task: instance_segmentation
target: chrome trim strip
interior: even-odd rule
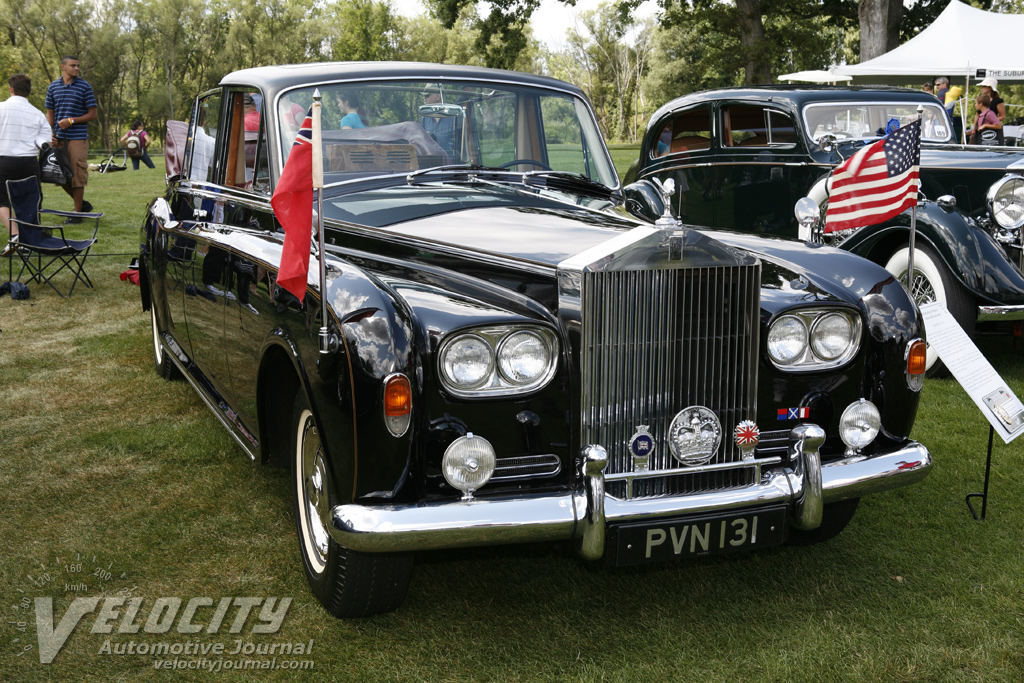
[[[606,481],[620,481],[633,479],[652,478],[693,474],[744,468],[760,468],[770,465],[782,464],[782,457],[775,456],[748,461],[716,463],[684,468],[675,468],[667,470],[651,470],[632,472],[623,472],[605,475]]]
[[[163,333],[159,333],[158,337],[164,349],[164,353],[168,355],[178,368],[182,376],[186,378],[206,405],[214,415],[223,425],[227,431],[240,445],[251,460],[256,461],[256,454],[252,447],[243,440],[234,426],[230,423],[200,384],[194,378],[191,373],[171,349],[163,337]]]
[[[1009,321],[1024,320],[1024,305],[994,306],[983,306],[978,306],[978,313],[977,322],[988,322]]]
[[[363,552],[413,551],[445,548],[573,539],[583,536],[584,521],[590,514],[590,523],[596,523],[601,514],[589,507],[584,489],[571,492],[502,498],[482,498],[384,506],[340,505],[333,509],[329,529],[333,540],[346,547]],[[793,502],[804,496],[804,482],[789,468],[777,468],[769,472],[760,484],[742,489],[677,496],[621,501],[605,496],[603,500],[605,522],[656,521],[661,518]],[[894,452],[871,457],[850,458],[826,464],[821,468],[822,504],[862,496],[918,482],[928,474],[934,462],[926,447],[913,441]],[[597,451],[587,461],[589,478],[599,479]],[[597,549],[587,548],[588,555],[594,556]],[[594,485],[592,495],[600,488]]]

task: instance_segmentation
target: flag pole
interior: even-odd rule
[[[314,93],[312,109],[311,153],[312,159],[312,185],[316,198],[318,260],[319,270],[319,285],[321,308],[321,325],[319,331],[319,349],[321,354],[326,354],[330,352],[330,343],[327,323],[328,319],[328,304],[326,292],[326,267],[323,204],[323,169],[321,123],[322,97],[318,88]]]
[[[918,197],[915,197],[915,201],[911,209],[910,233],[908,255],[908,264],[906,289],[913,299],[914,264],[914,259],[916,235],[916,217]],[[917,108],[918,119],[923,127],[923,105],[919,104]]]

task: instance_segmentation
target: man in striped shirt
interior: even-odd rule
[[[63,147],[67,152],[73,171],[73,178],[63,189],[74,199],[74,211],[91,211],[91,205],[83,199],[85,187],[88,181],[88,136],[87,123],[97,118],[97,104],[92,87],[78,76],[80,67],[78,57],[66,56],[61,59],[61,77],[50,84],[45,99],[46,117],[53,131],[52,144],[56,147]],[[67,222],[81,222],[80,218],[70,218]]]
[[[10,98],[0,103],[0,220],[11,235],[11,243],[17,241],[17,228],[10,223],[11,210],[6,185],[6,180],[18,180],[39,174],[37,155],[39,149],[51,142],[51,132],[43,113],[30,104],[27,98],[31,91],[31,81],[25,74],[15,74],[8,79]],[[4,249],[2,255],[6,255],[11,249],[12,244]]]

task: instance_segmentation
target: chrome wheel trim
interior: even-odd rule
[[[163,349],[160,339],[155,311],[155,305],[151,305],[151,322],[155,361],[158,368],[161,368],[163,364]]]
[[[326,568],[329,544],[329,536],[325,522],[328,518],[329,508],[328,479],[319,437],[311,412],[308,408],[302,411],[298,421],[296,440],[295,466],[297,507],[303,550],[314,573],[321,574]]]
[[[937,301],[948,307],[947,296],[940,271],[930,257],[920,250],[915,250],[914,274],[909,292],[912,298],[918,306],[922,304]],[[903,284],[907,273],[909,249],[903,248],[894,253],[890,258],[885,268]],[[926,369],[931,369],[938,359],[938,353],[927,344],[926,361]]]

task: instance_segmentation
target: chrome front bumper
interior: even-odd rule
[[[412,551],[471,546],[578,539],[582,557],[599,560],[605,553],[605,532],[608,524],[653,521],[664,518],[782,504],[789,505],[791,523],[798,528],[813,529],[821,523],[823,504],[862,496],[918,482],[929,473],[933,460],[924,445],[912,441],[898,451],[867,457],[852,457],[821,465],[818,450],[826,435],[817,425],[801,425],[792,431],[788,465],[765,471],[760,482],[750,487],[669,497],[620,500],[605,495],[603,470],[608,458],[601,446],[588,446],[581,454],[582,486],[573,492],[385,506],[340,505],[333,509],[329,527],[332,538],[343,546],[362,552]]]
[[[977,322],[989,322],[1012,321],[1024,320],[1024,305],[991,306],[983,305],[978,307],[978,311]]]

